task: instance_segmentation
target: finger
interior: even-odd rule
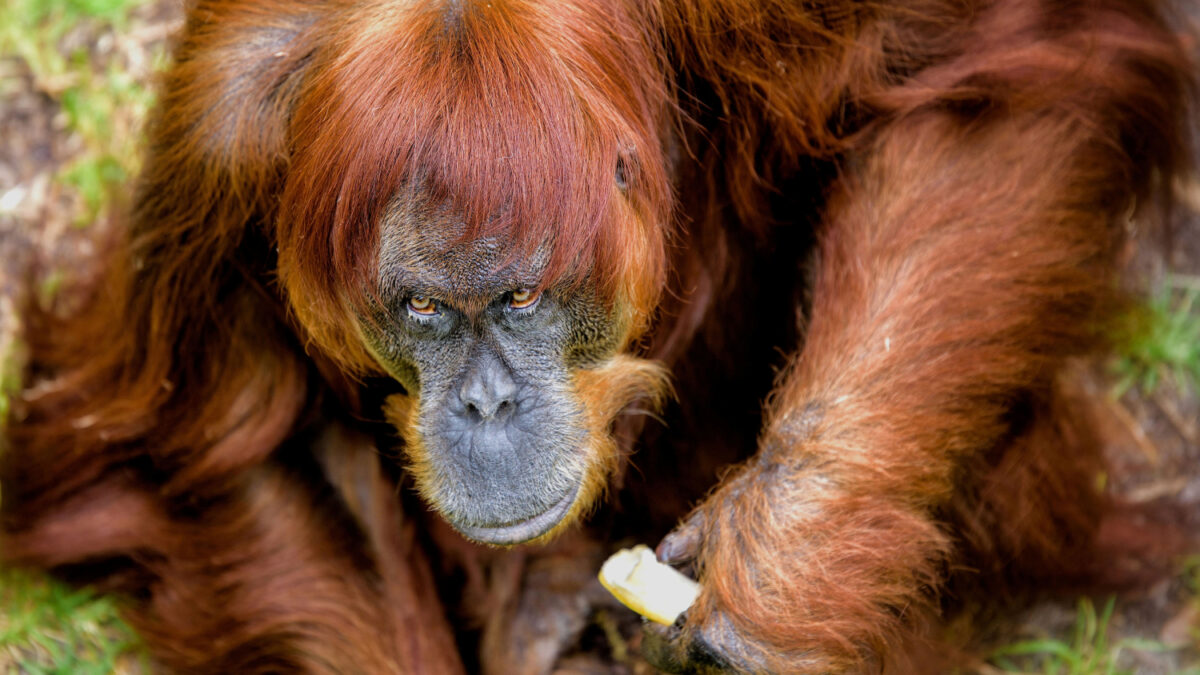
[[[704,522],[703,511],[697,510],[662,540],[656,548],[655,554],[659,562],[676,565],[686,563],[695,559],[698,555],[702,538]]]

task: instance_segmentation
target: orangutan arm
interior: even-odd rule
[[[661,560],[696,559],[703,591],[681,628],[657,631],[675,639],[650,657],[669,667],[715,663],[758,672],[837,672],[882,663],[933,608],[952,543],[935,515],[954,498],[963,462],[995,447],[1011,432],[1013,405],[1023,397],[1048,392],[1060,361],[1090,344],[1109,281],[1117,195],[1124,195],[1121,160],[1111,147],[1063,115],[1029,111],[968,124],[949,112],[913,113],[882,133],[870,149],[851,162],[830,205],[820,239],[807,340],[773,394],[758,455],[722,484],[658,550]]]

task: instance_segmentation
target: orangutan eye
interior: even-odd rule
[[[529,309],[536,305],[541,297],[540,293],[530,289],[521,289],[513,292],[510,297],[509,307],[512,309]]]
[[[439,306],[437,302],[431,298],[425,296],[415,295],[408,299],[408,307],[409,311],[418,316],[427,317],[439,314]]]
[[[629,178],[625,159],[620,158],[617,163],[615,173],[615,181],[619,190],[624,193],[628,192],[629,184],[628,185]]]

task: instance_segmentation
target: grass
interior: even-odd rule
[[[5,609],[0,615],[0,665],[6,673],[14,671],[34,675],[98,675],[112,673],[149,672],[134,633],[118,616],[113,598],[99,596],[86,589],[74,589],[42,577],[10,569],[0,571],[0,606]]]
[[[1176,276],[1168,278],[1146,303],[1134,309],[1116,329],[1113,336],[1117,355],[1112,368],[1115,378],[1114,393],[1118,398],[1133,387],[1147,394],[1153,394],[1160,385],[1167,385],[1178,393],[1195,392],[1200,384],[1200,305],[1200,279]]]
[[[166,63],[164,48],[131,39],[136,13],[146,0],[0,0],[0,59],[17,66],[5,71],[31,78],[34,90],[55,104],[56,164],[44,167],[53,171],[52,188],[67,211],[61,221],[84,226],[105,217],[118,201],[112,198],[138,172],[140,128],[153,101],[151,72]],[[76,589],[41,575],[10,569],[0,569],[0,673],[81,675],[149,672],[144,653],[131,629],[120,618],[116,600],[85,589]],[[18,325],[0,325],[0,433],[17,388],[23,360]],[[58,286],[60,276],[52,275],[37,288],[38,301],[45,305]],[[0,99],[28,90],[21,81],[0,79]]]
[[[991,654],[991,661],[1005,672],[1020,673],[1043,673],[1047,675],[1135,675],[1135,670],[1120,667],[1122,653],[1128,651],[1171,651],[1175,648],[1156,641],[1138,638],[1127,638],[1111,641],[1108,632],[1116,600],[1110,596],[1099,614],[1090,598],[1079,599],[1073,631],[1068,639],[1046,638],[1023,641],[997,649]],[[1189,670],[1187,675],[1200,675],[1200,671]]]
[[[142,0],[8,0],[0,5],[0,56],[16,59],[27,68],[36,89],[58,103],[70,157],[54,176],[55,185],[64,191],[73,205],[72,221],[85,226],[103,215],[111,194],[124,185],[137,170],[139,159],[137,132],[154,99],[144,69],[163,65],[166,56],[160,47],[151,54],[149,66],[139,69],[130,61],[140,59],[137,48],[125,37],[133,10],[146,3]]]

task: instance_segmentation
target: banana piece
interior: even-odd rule
[[[624,549],[614,554],[602,566],[598,576],[601,584],[626,606],[645,617],[662,625],[672,625],[678,616],[694,602],[700,591],[699,584],[668,565],[658,562],[652,550],[644,545],[638,545],[631,549]]]

